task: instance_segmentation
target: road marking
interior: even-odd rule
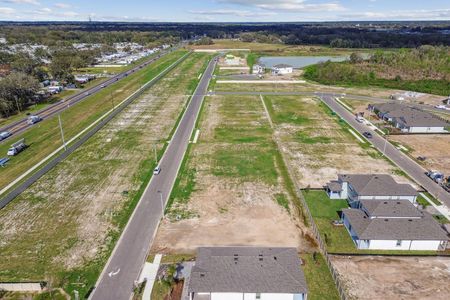
[[[117,275],[120,271],[120,268],[119,268],[115,271],[109,272],[108,275],[110,277]]]
[[[196,144],[199,136],[200,130],[198,129],[197,128],[194,138],[195,139],[191,142],[195,144],[195,142]]]
[[[349,132],[355,137],[362,143],[366,143],[366,141],[362,139],[359,135],[352,130],[353,129],[348,128]]]
[[[200,79],[202,75],[202,73],[200,73],[197,79],[200,80]]]

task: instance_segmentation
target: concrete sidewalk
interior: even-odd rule
[[[146,284],[144,290],[142,298],[142,300],[150,300],[152,291],[160,265],[162,257],[162,255],[161,254],[157,254],[154,259],[152,264],[147,262],[146,262],[142,271],[140,275],[139,280],[140,283],[146,280]]]

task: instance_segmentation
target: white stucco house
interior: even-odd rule
[[[430,250],[434,251],[445,250],[449,239],[448,234],[431,215],[426,212],[420,211],[410,202],[406,200],[391,201],[377,200],[361,200],[358,204],[357,208],[342,209],[341,218],[354,243],[358,249],[385,250]]]
[[[325,188],[330,199],[347,199],[350,206],[357,207],[359,201],[364,200],[406,200],[415,205],[418,194],[416,190],[409,184],[398,184],[390,175],[384,174],[338,174],[338,180],[327,183]]]
[[[192,269],[188,285],[189,300],[307,300],[307,287],[305,277],[301,267],[296,248],[270,248],[248,247],[199,247],[195,264]]]
[[[258,64],[254,64],[252,68],[252,73],[255,74],[263,74],[265,70],[264,66]]]
[[[381,104],[369,105],[369,110],[373,111],[381,119],[392,124],[396,128],[405,133],[448,133],[448,128],[450,128],[450,123],[446,120],[426,111],[421,110],[417,108],[408,106],[403,104],[393,103],[383,103]]]
[[[274,65],[271,69],[273,75],[282,75],[289,74],[293,72],[293,68],[291,65],[283,64],[276,64],[278,65]]]

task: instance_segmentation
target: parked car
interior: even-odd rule
[[[372,138],[372,134],[371,133],[366,131],[366,132],[363,133],[363,135],[367,138]]]
[[[359,116],[356,116],[355,120],[360,123],[363,123],[364,119],[364,118],[358,115]]]
[[[161,171],[161,169],[158,165],[154,170],[153,173],[154,175],[158,175]]]
[[[43,120],[42,119],[40,116],[34,115],[32,115],[28,118],[27,123],[30,125],[36,124],[37,123]]]
[[[444,174],[441,173],[437,171],[431,170],[424,173],[431,179],[437,183],[441,183],[444,179]]]
[[[0,135],[0,141],[5,139],[12,135],[13,134],[8,131],[3,131],[5,132],[1,132]]]
[[[11,145],[12,146],[8,149],[7,154],[9,156],[14,156],[21,152],[22,151],[27,148],[27,146],[24,139],[22,139],[17,142]]]

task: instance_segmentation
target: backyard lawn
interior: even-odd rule
[[[327,265],[323,257],[320,253],[310,254],[301,254],[301,258],[304,263],[302,267],[304,272],[307,283],[308,289],[308,300],[315,300],[328,299],[326,300],[340,299],[339,295],[332,277]]]

